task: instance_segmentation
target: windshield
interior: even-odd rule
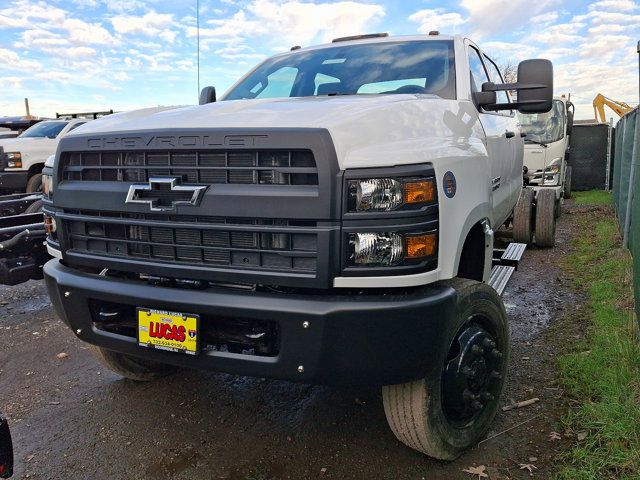
[[[59,122],[44,122],[34,125],[21,134],[19,138],[32,137],[42,137],[55,138],[64,128],[68,122],[61,121]]]
[[[521,124],[521,130],[526,133],[525,142],[546,144],[558,141],[563,138],[565,125],[565,110],[563,102],[559,100],[554,100],[552,110],[546,113],[536,114],[524,114],[518,113],[518,117]]]
[[[427,41],[412,41],[334,46],[315,50],[294,52],[286,56],[269,59],[260,65],[245,79],[226,94],[223,100],[292,97],[303,97],[325,95],[387,94],[431,94],[448,99],[455,99],[455,79],[453,41]]]

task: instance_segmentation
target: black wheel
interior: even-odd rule
[[[41,200],[37,200],[31,204],[25,209],[24,213],[28,214],[37,213],[41,213],[43,210],[43,201]]]
[[[567,165],[565,174],[564,193],[564,198],[571,198],[572,190],[571,191],[572,183],[571,181],[572,177],[572,167]]]
[[[458,293],[458,316],[450,331],[448,352],[438,361],[442,368],[436,369],[424,379],[409,383],[383,387],[383,401],[387,420],[396,437],[409,447],[441,460],[452,460],[483,438],[495,417],[504,386],[510,349],[507,317],[502,301],[494,289],[485,284],[470,280],[455,279],[448,282]]]
[[[35,193],[42,192],[42,173],[38,173],[30,177],[26,185],[26,193]]]
[[[513,213],[513,236],[515,242],[522,243],[531,244],[533,239],[533,207],[534,191],[528,188],[524,188],[522,191]]]
[[[535,238],[535,242],[537,246],[547,248],[553,247],[555,244],[556,220],[555,211],[556,198],[554,190],[548,189],[542,189],[537,192],[536,203]]]
[[[121,353],[94,346],[93,350],[96,357],[103,365],[116,373],[126,378],[136,381],[143,382],[150,381],[167,376],[174,373],[177,369],[177,367],[128,355]]]

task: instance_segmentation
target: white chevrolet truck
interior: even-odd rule
[[[522,190],[523,144],[515,112],[545,112],[551,108],[553,75],[549,60],[529,60],[520,64],[517,84],[504,84],[494,62],[467,38],[434,34],[427,36],[389,37],[385,34],[336,39],[332,44],[293,50],[268,59],[244,76],[217,102],[212,87],[204,88],[199,106],[165,110],[151,109],[113,115],[82,126],[61,140],[45,192],[45,224],[49,234],[46,244],[54,258],[44,267],[47,286],[58,314],[80,339],[94,345],[98,359],[123,376],[139,381],[160,378],[181,366],[304,382],[381,385],[387,419],[398,439],[413,448],[439,459],[453,459],[485,434],[498,408],[509,357],[509,337],[506,313],[498,293],[486,283],[492,266],[493,231],[509,219]],[[511,103],[507,90],[518,90],[518,103]]]
[[[0,192],[20,192],[33,193],[42,191],[42,171],[47,158],[56,152],[60,140],[68,133],[84,124],[88,121],[114,112],[97,112],[62,114],[56,114],[57,119],[42,121],[28,128],[16,138],[0,139]]]

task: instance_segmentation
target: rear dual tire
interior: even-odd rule
[[[513,213],[513,236],[515,242],[531,245],[533,240],[533,232],[534,218],[533,211],[534,191],[528,188],[524,188],[522,191]]]
[[[555,192],[551,189],[542,189],[537,192],[536,203],[535,238],[536,245],[543,248],[549,248],[555,246],[556,220],[556,197]]]
[[[439,460],[453,460],[484,437],[497,412],[505,380],[510,348],[507,318],[503,303],[493,288],[485,284],[469,280],[456,279],[447,282],[458,294],[457,317],[447,342],[448,346],[443,357],[436,360],[440,368],[436,368],[424,378],[410,383],[386,386],[382,390],[385,414],[392,431],[401,442],[414,449]]]

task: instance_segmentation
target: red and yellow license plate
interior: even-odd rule
[[[140,346],[154,348],[169,351],[194,355],[198,353],[198,340],[199,316],[194,314],[187,314],[176,312],[149,309],[144,308],[137,308],[138,320],[138,342]]]

